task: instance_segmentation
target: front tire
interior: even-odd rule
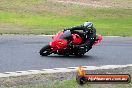
[[[50,45],[47,45],[45,46],[41,49],[39,53],[40,53],[41,56],[47,56],[51,54],[51,49]]]

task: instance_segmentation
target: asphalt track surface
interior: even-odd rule
[[[75,57],[73,56],[69,57],[61,56],[53,54],[47,57],[43,57],[39,55],[39,51],[44,45],[49,44],[47,43],[51,41],[51,36],[47,36],[31,35],[4,35],[0,36],[0,72],[11,72],[16,71],[35,70],[45,69],[54,68],[73,67],[82,65],[83,66],[92,66],[111,65],[119,65],[132,64],[132,37],[104,37],[102,42],[98,45],[93,47],[92,50],[91,50],[82,57]]]

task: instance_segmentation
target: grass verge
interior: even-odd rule
[[[46,84],[39,84],[33,85],[34,84],[30,85],[21,86],[23,85],[14,87],[12,88],[131,88],[132,84],[132,82],[128,84],[88,84],[88,83],[83,85],[79,85],[76,81],[75,79],[71,79],[71,80],[57,81],[52,83]]]
[[[114,8],[97,8],[86,6],[71,4],[64,4],[52,1],[53,0],[28,0],[24,2],[23,1],[23,0],[18,1],[16,0],[11,1],[9,0],[4,0],[0,2],[0,28],[0,33],[3,34],[18,34],[54,34],[59,31],[65,28],[79,25],[86,21],[90,21],[94,23],[94,25],[97,29],[97,33],[100,34],[105,35],[109,35],[128,36],[132,36],[132,9]]]

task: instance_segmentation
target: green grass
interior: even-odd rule
[[[126,84],[87,84],[81,85],[77,84],[76,80],[75,79],[71,79],[71,80],[58,81],[51,83],[45,84],[47,83],[41,84],[43,83],[38,84],[24,85],[22,85],[14,87],[12,88],[131,88],[132,84],[132,83]]]
[[[0,33],[6,33],[10,34],[10,33],[29,34],[53,34],[65,28],[79,25],[86,21],[90,21],[93,22],[95,27],[96,27],[97,31],[98,34],[107,35],[113,35],[128,36],[132,36],[132,9],[128,9],[112,8],[92,8],[87,6],[71,5],[62,4],[53,2],[46,0],[25,0],[27,1],[19,0],[21,1],[15,0],[12,1],[8,0],[4,0],[0,2],[0,24],[8,24],[8,27],[2,27],[0,25]],[[10,26],[14,26],[13,27],[11,30]],[[12,4],[9,3],[12,2]]]

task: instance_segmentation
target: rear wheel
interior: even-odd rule
[[[51,49],[50,45],[47,45],[45,46],[41,49],[39,53],[40,53],[41,56],[47,56],[51,54]]]

